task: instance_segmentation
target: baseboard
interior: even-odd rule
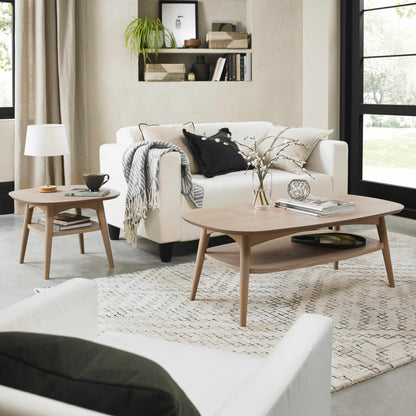
[[[14,182],[12,181],[10,182],[0,182],[0,215],[13,213],[14,211],[14,204],[13,200],[8,194],[9,192],[14,190]]]

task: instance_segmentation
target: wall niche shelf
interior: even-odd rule
[[[245,49],[226,48],[222,49],[212,49],[207,47],[206,36],[207,32],[211,31],[212,20],[232,20],[237,22],[237,31],[242,32],[248,32],[251,43],[252,0],[234,0],[232,8],[222,0],[198,0],[198,37],[201,41],[201,47],[197,48],[159,48],[157,60],[153,51],[149,50],[151,57],[150,63],[158,63],[162,64],[175,63],[181,63],[185,64],[186,70],[186,78],[196,60],[196,56],[204,56],[205,60],[210,66],[210,80],[218,58],[230,54],[249,54],[253,57],[253,50],[249,42],[249,48]],[[138,0],[138,16],[143,17],[155,18],[159,17],[159,0]],[[140,83],[144,82],[144,67],[142,55],[140,53],[138,61],[138,79]],[[252,80],[252,76],[248,81],[221,81],[220,84],[239,83],[248,83]],[[192,81],[192,84],[201,83],[213,82],[212,81]],[[163,81],[160,83],[178,83],[173,81]]]
[[[230,53],[250,53],[253,51],[250,49],[220,49],[198,48],[160,48],[158,51],[159,54],[179,54],[202,55],[220,55]]]

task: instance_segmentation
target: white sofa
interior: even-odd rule
[[[182,344],[136,335],[117,333],[98,333],[97,322],[97,286],[94,281],[83,279],[74,279],[26,299],[0,312],[0,331],[22,331],[64,335],[87,339],[138,354],[153,360],[165,368],[181,387],[203,416],[330,416],[330,388],[332,323],[331,319],[317,315],[303,314],[269,355],[263,358]],[[77,416],[98,415],[96,412],[0,385],[0,415],[5,416],[30,415],[35,416]]]
[[[200,229],[183,221],[181,216],[185,211],[196,208],[180,193],[180,156],[176,153],[168,153],[160,160],[160,208],[151,212],[139,227],[138,234],[159,244],[162,261],[169,261],[173,246],[173,242],[199,239]],[[322,140],[316,147],[309,158],[305,167],[315,178],[311,179],[306,175],[299,175],[279,170],[272,170],[272,200],[287,195],[287,185],[294,177],[302,177],[308,180],[311,186],[311,193],[324,195],[347,192],[347,170],[348,148],[346,143],[338,140]],[[138,126],[130,126],[119,129],[116,133],[116,143],[105,144],[100,147],[100,171],[111,176],[106,186],[120,191],[120,197],[105,202],[106,215],[111,239],[117,239],[120,231],[123,227],[127,187],[122,170],[122,156],[127,147],[142,139]],[[240,171],[209,178],[199,174],[193,174],[193,180],[204,187],[203,207],[210,207],[231,204],[251,203],[252,194],[252,180],[250,172]],[[233,137],[240,140],[248,137],[263,138],[273,127],[272,123],[259,121],[248,122],[195,123],[195,134],[215,135],[222,127],[228,127]]]

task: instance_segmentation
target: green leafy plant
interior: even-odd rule
[[[170,30],[166,29],[159,18],[155,19],[151,19],[147,17],[142,18],[138,17],[131,21],[124,32],[126,46],[130,49],[130,52],[137,55],[142,54],[144,63],[145,65],[147,61],[151,62],[150,53],[154,54],[156,59],[157,59],[159,47],[166,47],[166,39],[168,39],[171,48],[176,48],[177,44],[174,36]]]

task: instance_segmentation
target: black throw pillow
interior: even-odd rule
[[[247,163],[243,157],[239,154],[239,150],[236,144],[229,139],[230,132],[228,128],[224,128],[211,137],[207,137],[190,133],[183,129],[184,135],[197,163],[200,173],[209,178],[214,176],[247,169]]]
[[[112,415],[195,416],[200,414],[182,390],[164,369],[154,362],[141,356],[99,344],[75,338],[42,334],[18,332],[0,332],[0,384],[85,408]]]

